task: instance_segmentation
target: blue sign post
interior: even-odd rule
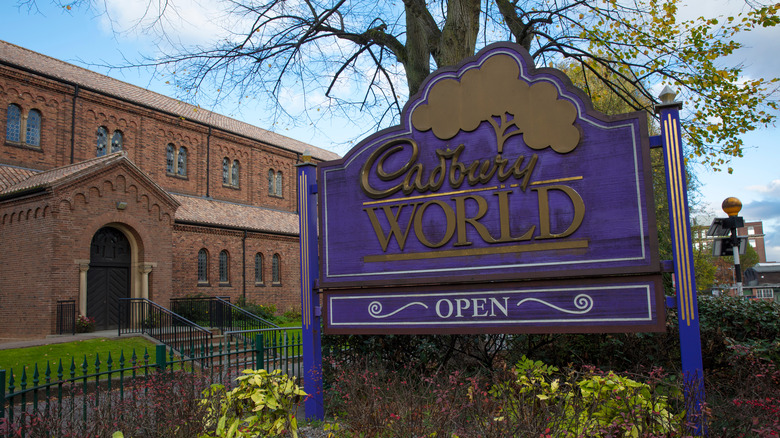
[[[300,233],[301,296],[303,357],[304,367],[303,373],[304,391],[309,395],[305,402],[305,415],[306,419],[324,420],[324,409],[322,379],[321,335],[321,316],[319,298],[314,289],[314,283],[318,276],[319,268],[317,234],[317,214],[316,195],[317,191],[316,176],[316,166],[310,162],[310,157],[303,156],[304,162],[297,165],[298,169],[298,201]]]
[[[660,114],[662,143],[665,167],[670,225],[676,283],[677,303],[682,367],[684,378],[688,422],[694,426],[697,434],[705,433],[701,407],[705,400],[703,369],[697,299],[688,208],[686,175],[679,117],[679,111],[682,107],[681,102],[674,102],[674,92],[666,87],[661,96],[664,103],[656,107],[656,111]]]

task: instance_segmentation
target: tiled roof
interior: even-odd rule
[[[12,64],[25,68],[113,96],[131,102],[147,106],[188,119],[209,125],[219,129],[251,138],[258,141],[292,150],[301,153],[308,151],[314,158],[322,160],[333,160],[339,158],[338,154],[257,127],[186,103],[109,77],[29,50],[0,40],[0,59]]]
[[[175,214],[176,221],[196,223],[206,225],[224,226],[242,229],[249,229],[268,232],[298,235],[299,231],[298,215],[294,213],[210,199],[177,194],[172,194],[173,198],[181,204]]]
[[[0,165],[0,194],[9,187],[21,182],[23,181],[38,172],[34,170],[21,168],[13,166],[4,165]]]
[[[76,175],[80,175],[94,168],[108,165],[120,159],[126,155],[122,152],[112,154],[95,158],[69,165],[41,172],[30,171],[26,178],[21,179],[14,184],[8,185],[0,191],[0,195],[4,196],[37,188],[49,187],[55,184],[69,179],[69,177]],[[0,169],[4,169],[8,167],[1,166]],[[0,174],[4,171],[0,170]]]

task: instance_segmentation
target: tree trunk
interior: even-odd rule
[[[430,73],[430,63],[432,55],[438,68],[455,65],[467,57],[474,55],[479,28],[480,0],[448,0],[446,23],[443,30],[439,30],[438,26],[428,10],[424,0],[404,0],[407,27],[406,42],[406,56],[403,63],[407,77],[410,96],[416,94],[423,81]]]
[[[430,62],[431,52],[430,47],[431,31],[435,30],[438,35],[438,28],[430,29],[432,20],[428,20],[423,16],[427,11],[422,12],[418,9],[421,5],[413,5],[411,1],[405,1],[406,17],[406,38],[405,51],[406,56],[403,63],[407,78],[407,82],[409,89],[409,96],[416,94],[423,81],[430,73]],[[422,8],[426,8],[423,3]]]
[[[456,65],[465,58],[474,55],[479,30],[480,0],[448,0],[447,5],[447,13],[446,22],[437,46],[433,53],[437,68]]]

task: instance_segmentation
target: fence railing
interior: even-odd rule
[[[71,299],[72,300],[61,300],[57,301],[56,313],[57,329],[57,334],[63,334],[68,333],[75,334],[76,330],[76,301]]]
[[[182,316],[167,309],[147,299],[139,298],[121,298],[119,302],[119,321],[118,334],[143,333],[179,351],[189,351],[204,350],[212,344],[213,334],[208,330]]]
[[[298,328],[280,328],[276,328],[230,331],[224,333],[228,342],[233,341],[237,343],[246,342],[259,346],[258,363],[259,367],[268,370],[279,369],[288,376],[303,377],[303,364],[302,331]]]
[[[145,383],[158,372],[175,370],[194,373],[210,382],[231,386],[235,378],[246,368],[273,370],[279,369],[290,376],[302,377],[302,347],[300,329],[289,328],[258,330],[252,337],[256,342],[235,339],[248,339],[248,333],[227,333],[227,340],[225,344],[197,346],[191,349],[185,347],[177,351],[162,344],[157,345],[154,357],[146,351],[139,358],[134,351],[126,356],[123,351],[117,360],[109,354],[102,363],[99,354],[92,365],[88,364],[86,356],[80,366],[72,358],[69,366],[60,359],[54,372],[48,362],[42,375],[36,365],[31,376],[23,366],[20,377],[15,376],[12,370],[0,370],[0,438],[24,436],[35,418],[69,415],[79,417],[86,422],[90,411],[101,404],[144,397],[148,388]],[[66,404],[71,409],[63,409]]]
[[[198,324],[220,329],[222,333],[230,331],[240,331],[278,328],[277,325],[239,307],[231,303],[229,297],[186,297],[184,298],[173,298],[170,302],[170,307],[172,311]]]

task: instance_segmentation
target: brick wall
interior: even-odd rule
[[[114,131],[121,131],[127,157],[155,182],[151,185],[122,167],[70,183],[40,198],[0,202],[0,243],[3,272],[0,276],[0,336],[43,335],[54,332],[56,299],[78,299],[79,270],[75,260],[88,260],[91,239],[99,228],[113,224],[131,237],[137,248],[136,264],[156,263],[150,276],[150,298],[167,307],[170,297],[199,292],[211,295],[229,295],[234,301],[245,294],[249,301],[275,305],[280,312],[300,307],[298,238],[291,236],[229,230],[203,226],[175,225],[173,219],[175,206],[168,205],[154,184],[166,191],[293,212],[297,211],[296,170],[297,154],[270,145],[92,91],[80,89],[74,105],[74,86],[0,65],[0,163],[45,171],[95,157],[98,126],[107,127],[109,144]],[[41,147],[6,141],[7,108],[10,104],[20,105],[24,114],[35,108],[42,113]],[[187,173],[184,177],[166,172],[166,146],[187,147]],[[202,248],[209,250],[209,285],[197,285],[197,252]],[[239,187],[222,182],[222,159],[240,162]],[[230,254],[230,282],[221,285],[218,280],[218,254],[224,249]],[[268,170],[282,174],[282,196],[269,193]],[[272,255],[279,254],[281,261],[281,283],[271,282]],[[262,253],[264,264],[263,283],[255,284],[255,256]],[[118,201],[129,203],[125,211],[115,208]]]
[[[174,296],[180,297],[199,293],[214,296],[230,296],[232,303],[245,295],[249,302],[275,305],[280,312],[300,307],[300,297],[298,239],[294,237],[248,232],[245,238],[244,231],[209,228],[185,225],[175,225],[173,233],[173,250],[176,255],[173,261],[173,286]],[[198,284],[197,277],[198,268],[197,254],[202,249],[206,249],[208,256],[208,282]],[[219,254],[223,251],[227,251],[229,258],[229,282],[220,282],[219,271]],[[279,254],[281,262],[281,283],[272,282],[272,261],[274,254]],[[263,257],[263,274],[261,283],[255,283],[255,256],[259,252]]]

